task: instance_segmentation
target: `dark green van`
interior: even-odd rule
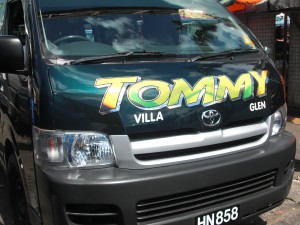
[[[218,225],[238,223],[275,207],[283,202],[289,191],[294,170],[295,138],[284,130],[287,116],[283,81],[266,51],[246,27],[237,21],[217,0],[0,0],[0,180],[0,185],[8,185],[17,225],[72,225],[143,225],[147,224],[164,225]]]

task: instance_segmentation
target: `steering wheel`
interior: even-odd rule
[[[70,43],[68,42],[84,41],[89,41],[91,40],[83,36],[77,35],[69,35],[67,36],[66,36],[59,38],[52,42],[54,43],[52,44],[59,45],[64,42]]]

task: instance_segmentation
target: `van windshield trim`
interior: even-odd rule
[[[143,9],[139,7],[131,7],[129,8],[110,8],[102,9],[104,8],[94,9],[87,8],[85,9],[77,9],[67,10],[47,11],[42,11],[41,14],[44,18],[66,17],[73,16],[96,16],[98,15],[111,13],[112,14],[117,14],[146,13],[156,14],[161,13],[159,14],[168,13],[174,13],[178,12],[178,8],[149,8]]]

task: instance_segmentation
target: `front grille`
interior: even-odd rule
[[[197,190],[190,192],[182,193],[174,195],[140,201],[137,205],[137,220],[139,224],[157,219],[162,219],[169,216],[196,211],[207,207],[211,207],[222,203],[236,199],[261,191],[271,188],[274,184],[276,175],[276,171],[269,171],[269,172],[229,183],[220,185],[207,189]]]
[[[71,205],[66,205],[66,213],[70,221],[71,221],[76,224],[85,225],[122,225],[122,218],[120,210],[118,207],[111,205],[94,205],[88,204],[90,205],[82,204],[69,204]]]
[[[129,134],[128,136],[131,142],[139,141],[144,140],[154,139],[159,138],[163,138],[173,136],[183,135],[194,134],[198,133],[199,131],[195,129],[172,129],[174,130],[161,131],[142,133],[143,132],[133,134]]]
[[[195,148],[185,149],[173,151],[160,152],[154,153],[140,154],[136,154],[134,155],[137,159],[142,160],[155,160],[168,158],[185,156],[208,152],[217,151],[223,149],[230,148],[242,145],[247,144],[260,140],[263,136],[264,135],[258,135],[253,137],[252,137],[234,141],[211,145],[203,146]]]
[[[120,143],[120,145],[116,145],[115,151],[124,154],[124,146],[128,146],[133,156],[131,162],[131,168],[141,168],[146,166],[148,167],[162,165],[173,165],[176,163],[180,163],[192,161],[201,160],[223,156],[253,149],[263,145],[267,140],[269,133],[269,125],[271,117],[268,120],[260,123],[256,123],[245,126],[235,127],[206,132],[198,132],[194,133],[165,136],[157,138],[141,139],[140,138],[130,139],[126,136],[112,137],[114,143]],[[122,158],[119,162],[122,167]]]

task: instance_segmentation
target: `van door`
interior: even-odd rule
[[[7,104],[7,100],[4,93],[5,91],[3,79],[5,79],[5,74],[1,73],[0,74],[0,125],[1,123],[0,129],[0,133],[3,133],[3,125],[2,127],[3,121],[3,110]],[[4,145],[0,145],[0,186],[4,184],[6,180],[3,172],[5,167],[4,156]],[[2,29],[4,20],[5,8],[5,0],[0,0],[0,34],[2,34]],[[0,143],[3,143],[3,137],[1,134],[0,139]]]
[[[5,158],[7,159],[6,166],[8,173],[9,188],[11,196],[11,202],[15,212],[16,224],[27,224],[27,208],[28,204],[32,206],[32,208],[37,208],[37,199],[32,200],[32,196],[37,196],[32,192],[36,193],[33,158],[31,112],[30,108],[29,75],[21,71],[18,73],[2,73],[3,98],[7,101],[3,111],[1,109],[1,115],[3,115],[3,126],[4,131],[2,137],[5,144],[6,152]],[[25,59],[29,59],[28,49],[28,42],[27,35],[25,31],[25,25],[23,5],[21,0],[16,1],[7,1],[7,9],[6,20],[4,23],[3,35],[13,35],[18,37],[22,43],[25,54]],[[24,60],[24,68],[28,68],[29,60]],[[0,103],[4,105],[6,103]]]

